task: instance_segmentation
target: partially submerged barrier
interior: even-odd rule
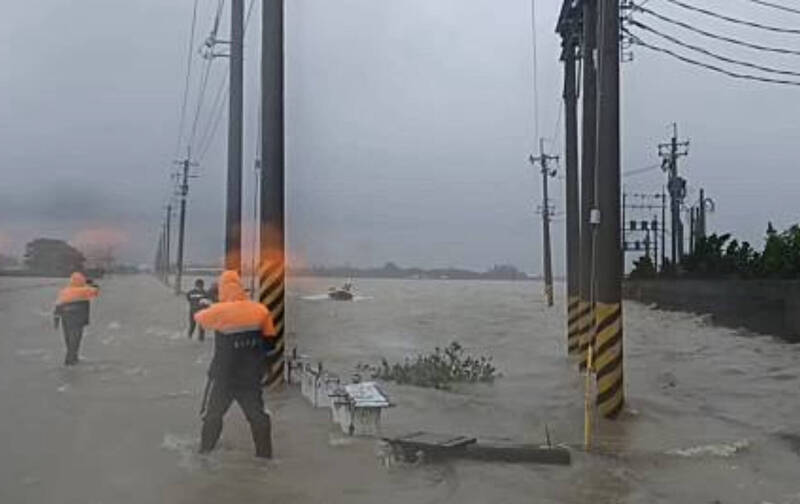
[[[339,426],[345,434],[360,436],[379,436],[381,431],[381,410],[393,406],[388,397],[382,389],[374,382],[344,384],[339,376],[324,369],[321,362],[314,366],[308,356],[299,355],[294,351],[288,361],[286,368],[286,383],[300,385],[301,393],[314,408],[330,408],[332,421]]]

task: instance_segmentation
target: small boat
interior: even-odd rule
[[[329,299],[345,301],[353,300],[354,296],[352,282],[345,282],[341,288],[331,287],[328,292]]]

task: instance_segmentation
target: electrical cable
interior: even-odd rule
[[[630,25],[638,27],[674,44],[724,62],[738,65],[764,72],[796,77],[800,77],[800,72],[780,69],[773,67],[764,66],[741,60],[724,56],[699,46],[688,43],[670,35],[655,29],[638,21],[630,20]]]
[[[624,177],[634,176],[654,171],[661,168],[661,163],[652,165],[643,168],[635,169],[623,172],[622,175]]]
[[[729,16],[717,13],[713,11],[686,3],[680,0],[664,0],[667,2],[687,10],[732,23],[759,29],[778,33],[800,35],[800,29],[795,29],[778,27],[766,25]]]
[[[197,161],[202,161],[208,151],[215,136],[223,116],[224,106],[227,103],[224,97],[228,95],[228,92],[230,83],[224,74],[218,86],[215,101],[216,105],[212,105],[210,119],[208,125],[201,136],[200,149],[197,150],[202,153]],[[250,0],[244,25],[244,34],[246,34],[255,4],[255,0]],[[219,100],[220,96],[224,98],[220,99]]]
[[[197,13],[199,0],[194,0],[193,11],[190,32],[188,47],[187,66],[180,117],[179,126],[176,144],[176,152],[175,157],[179,155],[184,132],[186,113],[193,60],[192,55],[193,51],[197,20]]]
[[[539,134],[539,108],[538,85],[538,66],[536,16],[536,0],[531,0],[531,14],[532,36],[533,62],[533,74],[534,114],[534,138],[538,140]]]
[[[623,30],[632,38],[632,43],[648,49],[652,51],[661,53],[670,56],[683,62],[722,74],[732,78],[775,84],[794,86],[800,86],[800,81],[763,77],[731,71],[718,66],[702,62],[679,54],[671,50],[648,43],[627,30]]]
[[[749,0],[750,2],[782,11],[796,14],[800,14],[800,9],[797,9],[774,3],[763,0]]]
[[[800,56],[800,50],[798,50],[761,45],[726,36],[713,33],[676,19],[638,5],[634,8],[639,12],[650,15],[662,21],[709,38],[729,43],[756,50],[781,54]]]

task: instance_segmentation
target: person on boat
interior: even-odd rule
[[[72,366],[78,363],[80,346],[84,329],[90,323],[90,300],[98,296],[99,290],[96,286],[88,286],[86,277],[81,272],[74,272],[70,277],[69,284],[59,292],[54,311],[54,325],[57,330],[60,324],[63,332],[66,349],[66,354],[64,362],[65,366]]]
[[[233,401],[237,401],[250,425],[257,457],[270,458],[272,454],[271,427],[271,417],[265,412],[262,394],[262,378],[266,369],[267,355],[272,350],[276,332],[270,313],[264,305],[247,299],[238,274],[234,271],[224,271],[219,280],[219,302],[196,313],[193,318],[204,328],[215,331],[214,355],[208,370],[208,382],[204,396],[202,412],[201,454],[213,450],[222,432],[223,418]]]

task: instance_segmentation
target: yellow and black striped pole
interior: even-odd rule
[[[284,337],[285,321],[285,268],[283,260],[276,254],[271,258],[262,262],[259,272],[259,301],[269,309],[276,331],[275,345],[268,362],[268,369],[265,378],[265,385],[272,387],[278,385],[283,381],[285,362],[285,341]]]
[[[619,60],[619,0],[598,0],[599,11],[598,16],[598,121],[597,164],[595,188],[595,204],[600,213],[596,236],[596,320],[594,348],[594,368],[597,380],[597,404],[600,414],[607,418],[614,418],[621,412],[624,405],[623,356],[623,326],[621,298],[623,269],[623,255],[621,243],[620,223],[621,211],[620,205],[621,187],[620,163]]]
[[[591,210],[594,205],[595,180],[596,120],[597,115],[596,106],[596,70],[594,52],[596,45],[596,1],[585,1],[582,6],[583,32],[581,49],[583,73],[582,92],[582,139],[580,185],[580,239],[579,262],[580,275],[579,284],[580,297],[577,316],[572,317],[578,331],[577,346],[573,345],[572,352],[578,356],[581,370],[585,369],[587,364],[587,352],[593,333],[594,318],[592,289],[593,245],[593,229],[590,223]]]
[[[261,111],[261,143],[260,222],[259,300],[270,310],[277,333],[275,348],[270,355],[268,369],[265,379],[265,386],[272,388],[283,383],[285,363],[285,342],[284,338],[286,314],[285,295],[285,198],[284,86],[284,0],[263,0],[262,14]]]
[[[577,36],[575,23],[571,22],[560,27],[562,39],[562,59],[564,63],[564,91],[563,96],[565,107],[565,151],[566,173],[566,225],[567,281],[567,350],[569,354],[575,353],[579,347],[580,271],[580,256],[579,252],[580,228],[578,175],[578,147],[576,63]]]

